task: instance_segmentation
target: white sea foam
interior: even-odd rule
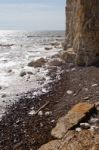
[[[36,33],[28,32],[4,31],[0,31],[0,81],[0,87],[1,85],[0,94],[0,107],[3,109],[0,112],[0,116],[2,116],[2,112],[3,110],[3,115],[4,114],[6,106],[10,105],[15,102],[14,96],[17,94],[27,93],[29,91],[34,90],[33,97],[37,96],[47,92],[49,88],[45,88],[45,86],[52,82],[53,82],[50,76],[48,76],[48,72],[47,65],[44,66],[40,68],[28,67],[27,64],[32,61],[36,61],[37,59],[42,58],[42,57],[48,61],[48,60],[52,58],[52,56],[57,54],[63,49],[61,48],[54,48],[56,47],[50,45],[50,43],[55,41],[56,43],[56,38],[59,38],[60,42],[63,38],[63,33],[59,32],[49,32]],[[19,76],[21,71],[25,71],[27,73],[23,77]],[[46,45],[53,48],[49,50],[45,50],[45,45]],[[60,70],[59,73],[57,70],[57,80],[59,77]],[[57,35],[61,35],[61,37],[57,37]],[[8,46],[11,44],[13,46]],[[9,99],[11,100],[9,103]],[[1,46],[4,45],[6,46]]]

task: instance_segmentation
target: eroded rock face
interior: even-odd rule
[[[90,65],[94,63],[99,62],[99,0],[67,0],[66,13],[66,35],[65,46],[65,50],[69,48],[73,48],[75,53],[76,53],[75,62],[79,65]]]

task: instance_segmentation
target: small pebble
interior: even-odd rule
[[[88,90],[88,88],[83,88],[83,90],[87,92]]]
[[[71,70],[67,69],[66,68],[66,72],[69,72]]]
[[[80,123],[80,127],[83,129],[89,129],[90,128],[90,124],[88,123]]]
[[[33,110],[28,113],[30,115],[35,115],[36,113],[37,112]]]
[[[99,85],[97,84],[92,84],[92,87],[97,87]]]
[[[49,111],[44,113],[46,114],[44,115],[48,116],[52,114],[52,113],[53,112]]]
[[[94,131],[98,129],[98,127],[96,126],[91,126],[89,130],[92,131]]]
[[[43,123],[40,123],[40,127],[43,127]]]
[[[91,118],[90,121],[90,123],[99,123],[99,119],[97,118]]]
[[[73,91],[69,90],[67,92],[68,96],[69,95],[73,94]]]
[[[82,129],[78,127],[78,128],[75,129],[76,132],[81,132],[82,130]]]
[[[4,98],[8,95],[4,94],[0,97]]]
[[[85,97],[82,99],[86,100],[89,100],[89,97]]]
[[[42,116],[43,114],[42,110],[41,112],[40,110],[38,113],[39,116]]]
[[[54,123],[55,121],[56,120],[51,120],[51,123]]]
[[[72,68],[71,71],[75,71],[76,69],[77,68]]]
[[[26,74],[25,70],[24,72],[23,70],[20,74],[21,77],[25,76]]]

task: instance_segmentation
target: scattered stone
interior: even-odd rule
[[[90,97],[85,97],[82,99],[86,100],[89,100]]]
[[[69,95],[73,94],[73,91],[69,90],[67,92],[68,96]]]
[[[53,45],[55,47],[60,45],[60,43],[58,42],[54,42],[50,43],[52,47]]]
[[[47,92],[47,89],[46,88],[42,88],[42,92],[45,93]]]
[[[98,127],[96,126],[91,126],[90,129],[90,131],[94,131],[98,129]]]
[[[0,97],[3,98],[4,98],[8,95],[4,94]]]
[[[0,86],[0,91],[2,88],[2,86]]]
[[[29,71],[28,70],[27,74],[32,75],[33,75],[33,72]]]
[[[42,116],[43,114],[42,110],[41,112],[40,110],[38,113],[39,116]]]
[[[90,128],[90,124],[88,123],[80,123],[80,127],[83,129],[89,129]]]
[[[13,71],[10,69],[9,68],[8,73],[11,73]]]
[[[97,87],[99,85],[97,84],[92,84],[92,87]]]
[[[79,127],[74,130],[77,132],[81,132],[83,130]]]
[[[33,110],[28,113],[30,115],[35,115],[36,113],[37,112]]]
[[[54,123],[55,121],[56,120],[51,120],[51,123]]]
[[[45,115],[48,116],[52,114],[52,112],[51,111],[47,111],[46,113],[45,111]]]
[[[28,63],[28,66],[31,67],[36,67],[34,68],[38,67],[42,67],[46,62],[44,58],[40,58],[40,59],[35,60],[37,61],[32,61]]]
[[[24,72],[23,70],[20,74],[21,77],[25,76],[26,74],[25,70]]]
[[[89,122],[92,123],[99,123],[99,118],[91,118]]]
[[[71,71],[76,71],[76,68],[72,68]]]
[[[40,127],[43,127],[43,123],[40,123]]]
[[[68,69],[66,69],[66,72],[70,72],[70,70]]]
[[[53,48],[51,47],[45,47],[45,50],[51,50]]]
[[[86,92],[88,92],[89,89],[88,88],[84,88],[82,89]]]

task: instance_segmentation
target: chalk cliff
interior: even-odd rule
[[[76,64],[81,65],[90,65],[94,63],[99,62],[99,0],[67,0],[66,11],[66,32],[65,45],[64,49],[66,50],[69,48],[73,48],[73,50],[75,53],[75,60]]]

